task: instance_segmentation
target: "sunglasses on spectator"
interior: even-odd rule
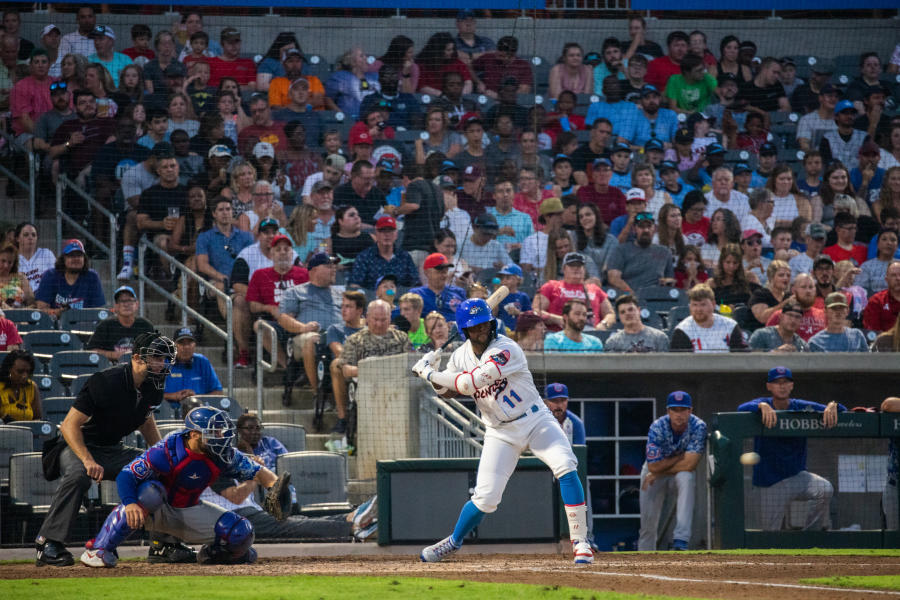
[[[49,88],[51,92],[56,90],[59,89],[66,90],[68,86],[66,82],[62,81],[58,82],[51,83],[50,88]]]
[[[647,222],[652,225],[654,222],[654,215],[650,212],[639,212],[635,217],[635,222],[636,224],[640,223]]]

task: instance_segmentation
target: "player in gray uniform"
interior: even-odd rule
[[[457,307],[456,320],[461,336],[467,341],[451,355],[446,372],[435,370],[440,360],[440,350],[429,352],[412,368],[416,374],[433,385],[440,395],[471,395],[479,408],[486,432],[473,496],[463,507],[453,533],[435,544],[422,549],[420,557],[423,562],[437,562],[456,552],[470,532],[479,525],[485,515],[496,510],[509,478],[512,474],[523,451],[529,449],[549,467],[558,480],[566,511],[576,564],[592,564],[593,553],[587,538],[585,492],[576,472],[577,462],[568,440],[536,389],[523,351],[513,340],[497,333],[498,325],[488,304],[482,299],[468,299]]]

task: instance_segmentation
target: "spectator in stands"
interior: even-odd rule
[[[241,33],[233,27],[225,27],[220,34],[220,41],[223,49],[221,55],[207,59],[211,68],[210,86],[217,86],[222,78],[227,77],[234,78],[239,85],[252,91],[256,91],[256,65],[252,59],[240,57],[241,51]]]
[[[454,157],[461,151],[464,140],[459,134],[448,129],[449,118],[443,107],[434,105],[427,110],[425,125],[426,140],[420,137],[415,140],[416,164],[424,165],[426,157],[429,153],[436,151],[441,153],[450,158]]]
[[[56,259],[52,251],[46,248],[39,248],[37,229],[31,222],[22,222],[15,228],[15,236],[18,253],[18,272],[22,273],[28,281],[32,290],[37,290],[44,272],[53,267]]]
[[[833,107],[837,100],[836,88],[828,83],[832,73],[833,69],[828,61],[818,61],[810,67],[810,75],[808,81],[799,85],[793,92],[789,94],[791,107],[794,111],[804,115],[821,111],[821,115],[826,121],[831,121]],[[829,100],[832,106],[828,111],[822,111],[823,97],[826,95],[833,95],[833,101]]]
[[[459,303],[466,299],[465,291],[461,288],[453,285],[448,285],[449,271],[454,265],[444,255],[436,252],[427,256],[423,264],[426,281],[425,285],[410,289],[410,292],[415,293],[422,297],[424,302],[424,307],[423,311],[426,315],[436,310],[444,316],[448,322],[455,321],[455,310]]]
[[[385,65],[389,65],[395,69],[401,80],[400,82],[399,91],[405,94],[415,94],[418,88],[419,69],[414,60],[414,41],[408,37],[403,35],[397,35],[392,38],[387,50],[380,58],[372,63],[370,70],[377,72]]]
[[[89,265],[82,242],[76,238],[65,241],[61,255],[57,259],[54,267],[43,274],[40,286],[36,292],[35,296],[38,309],[48,313],[57,318],[62,311],[70,308],[77,309],[102,307],[106,304],[99,276]]]
[[[120,360],[123,354],[131,353],[133,349],[134,337],[143,332],[154,332],[154,325],[146,319],[138,315],[139,304],[134,289],[128,286],[120,286],[114,293],[113,315],[105,319],[99,323],[85,346],[86,350],[92,350],[106,357],[112,362],[116,362]]]
[[[826,254],[821,254],[814,262],[812,271],[812,275],[816,285],[816,297],[815,306],[824,310],[824,300],[827,295],[836,290],[834,274],[834,261]]]
[[[681,72],[681,62],[687,54],[689,43],[688,35],[682,31],[673,31],[667,37],[668,55],[655,58],[649,63],[646,78],[646,82],[660,90],[665,90],[670,77]]]
[[[197,134],[199,129],[199,122],[191,118],[193,109],[189,98],[183,92],[175,92],[170,95],[167,107],[168,120],[167,129],[167,133],[170,137],[173,131],[180,129],[188,133],[189,137]]]
[[[250,101],[251,124],[241,129],[238,135],[238,144],[239,152],[245,156],[250,156],[254,147],[259,141],[265,140],[273,145],[277,153],[284,152],[288,148],[286,135],[284,129],[284,123],[273,120],[271,109],[265,96],[260,94],[255,94]]]
[[[855,197],[854,191],[849,181],[849,169],[839,162],[835,162],[825,171],[819,193],[811,198],[810,202],[812,206],[812,222],[819,222],[828,227],[833,227],[836,212],[835,203],[837,198],[842,195],[848,195],[851,199]],[[869,207],[865,204],[865,211],[859,214],[868,214]],[[857,207],[861,208],[864,204],[856,200]]]
[[[366,229],[373,229],[375,222],[374,214],[385,204],[385,196],[375,185],[375,170],[373,164],[365,160],[358,160],[353,165],[350,175],[350,181],[337,187],[334,191],[334,202],[338,205],[352,205],[357,207],[360,216]]]
[[[609,284],[620,290],[631,293],[645,287],[659,285],[674,285],[673,261],[671,253],[668,248],[652,243],[656,221],[650,212],[638,213],[635,219],[636,238],[632,243],[620,243],[612,252],[607,262]]]
[[[816,281],[809,273],[800,273],[794,279],[791,285],[790,292],[792,299],[798,303],[803,312],[801,324],[797,329],[797,334],[807,342],[815,333],[825,328],[825,315],[823,309],[815,307],[816,299]],[[776,310],[765,324],[768,326],[779,325],[782,310]]]
[[[880,79],[883,71],[881,61],[877,52],[865,52],[860,55],[860,75],[851,81],[846,90],[846,100],[852,102],[858,112],[864,112],[864,108],[863,101],[867,93],[873,88],[882,88],[884,87]]]
[[[178,163],[173,154],[169,154],[157,157],[156,166],[159,182],[142,192],[136,211],[136,226],[140,234],[148,233],[152,234],[153,243],[168,251],[168,243],[179,215],[187,211],[187,187],[179,183],[179,170]]]
[[[47,52],[48,58],[50,64],[49,73],[50,77],[57,78],[61,77],[61,65],[64,55],[60,53],[61,37],[61,31],[57,26],[50,24],[43,27],[41,31],[40,43],[39,47]]]
[[[435,96],[440,96],[444,74],[451,72],[457,72],[463,80],[462,94],[467,94],[473,91],[473,81],[467,65],[459,59],[456,45],[451,35],[446,32],[437,32],[430,37],[423,48],[416,57],[416,63],[419,67],[420,72],[418,92]]]
[[[413,348],[417,350],[429,340],[425,330],[425,323],[422,317],[422,311],[424,304],[421,296],[413,293],[407,292],[400,297],[398,303],[399,314],[409,323],[410,327],[406,333]],[[379,283],[393,277],[393,275],[387,275],[379,278]],[[360,310],[360,315],[362,312],[363,306]]]
[[[871,296],[863,312],[863,326],[867,329],[882,332],[893,327],[900,311],[900,262],[894,260],[887,268],[885,278],[887,288]]]
[[[571,158],[564,154],[558,154],[553,160],[548,183],[543,187],[553,192],[554,196],[559,197],[576,194],[580,186],[576,184],[572,176],[573,170]],[[523,144],[527,135],[529,146],[532,142],[536,145],[536,139],[532,132],[524,132],[522,135]],[[542,161],[548,157],[542,156]],[[563,96],[570,93],[566,92]]]
[[[682,230],[686,243],[695,246],[700,247],[706,242],[710,224],[710,219],[704,216],[705,208],[708,202],[701,191],[691,188],[684,195],[681,205],[683,217]],[[670,184],[673,180],[678,182],[678,173],[677,166],[670,161],[666,161],[661,164],[660,172],[665,186],[664,189],[672,195]]]
[[[75,111],[77,118],[62,123],[53,135],[48,153],[52,159],[61,158],[61,171],[74,180],[88,167],[99,149],[113,133],[115,123],[113,119],[97,118],[97,100],[95,94],[85,90],[75,90],[74,95]]]
[[[273,120],[288,124],[284,127],[290,147],[290,138],[294,136],[288,132],[288,126],[295,122],[300,122],[303,128],[304,138],[304,145],[319,145],[322,128],[322,121],[318,112],[314,111],[310,92],[311,87],[307,78],[299,77],[292,81],[286,89],[286,101],[283,107],[273,113]],[[274,90],[270,90],[269,97],[271,102]],[[279,80],[276,79],[272,86],[278,85]],[[272,106],[279,106],[277,103]]]
[[[829,481],[806,470],[807,442],[806,437],[779,438],[759,436],[754,439],[754,449],[762,458],[753,468],[753,489],[760,497],[761,529],[770,531],[783,529],[786,513],[794,500],[811,500],[815,503],[809,509],[803,530],[826,530],[830,528],[829,504],[834,490]],[[795,399],[790,396],[794,386],[792,372],[787,367],[779,366],[768,371],[766,388],[772,396],[752,400],[739,406],[738,411],[759,413],[764,427],[769,430],[775,427],[778,419],[775,410],[808,411],[823,412],[823,428],[830,429],[837,424],[837,413],[847,410],[844,406],[832,401],[826,406],[818,403]]]
[[[658,140],[666,145],[671,143],[678,128],[678,122],[675,112],[667,108],[661,108],[661,95],[658,89],[651,85],[645,85],[640,92],[640,101],[638,105],[639,111],[633,122],[633,130],[622,132],[621,137],[628,139],[635,151],[652,140]]]
[[[50,152],[50,142],[59,126],[65,121],[77,118],[75,112],[71,106],[71,95],[68,84],[64,82],[50,83],[50,91],[51,109],[43,113],[38,118],[33,131],[34,137],[29,140],[31,149],[42,152]]]
[[[94,29],[96,24],[96,16],[93,7],[87,5],[83,5],[78,8],[76,15],[77,30],[62,37],[60,48],[60,53],[64,56],[71,53],[80,55],[86,57],[94,53],[95,49],[93,41],[90,36]]]
[[[564,325],[563,306],[568,299],[576,298],[586,303],[590,326],[603,330],[611,328],[616,321],[612,306],[603,290],[594,283],[586,282],[587,276],[585,255],[575,252],[568,252],[562,259],[562,279],[546,280],[534,298],[533,311],[544,320],[549,327],[555,331]]]
[[[8,344],[8,352],[0,365],[0,419],[4,424],[19,421],[42,421],[43,415],[40,394],[37,384],[32,379],[35,368],[35,361],[33,356],[28,350],[20,350],[16,344],[22,344],[21,340],[13,325],[12,332],[19,341]],[[1,335],[6,338],[8,334],[5,326]]]
[[[295,69],[294,76],[287,75],[288,80],[292,81],[299,76],[303,61],[303,54],[298,40],[292,32],[280,32],[275,38],[258,65],[256,77],[256,90],[262,92],[270,91],[270,102],[274,105],[279,104],[272,99],[271,93],[274,80],[280,77],[284,78],[288,72]],[[296,57],[299,61],[288,64],[288,57]]]
[[[585,62],[589,64],[596,63],[593,70],[593,78],[595,86],[593,92],[597,94],[602,94],[601,84],[606,77],[613,75],[620,80],[626,80],[624,71],[636,50],[637,40],[632,40],[632,44],[623,49],[619,40],[612,36],[603,40],[600,56],[593,60],[589,60],[592,54],[595,58],[597,53],[591,53],[585,58]]]
[[[137,65],[132,63],[124,66],[120,72],[119,84],[116,91],[128,98],[132,102],[128,106],[123,106],[123,110],[132,104],[141,103],[146,92],[146,88],[141,68]]]
[[[889,134],[881,141],[883,147],[879,166],[888,170],[893,167],[900,166],[900,122],[893,118]]]
[[[251,232],[255,237],[258,233],[258,227],[264,220],[271,219],[280,224],[287,224],[287,219],[284,213],[283,205],[275,199],[274,186],[267,181],[260,179],[253,184],[252,193],[252,203],[249,208],[242,213],[235,223],[238,228]],[[271,153],[271,147],[262,150]]]
[[[543,349],[543,345],[546,329],[544,325],[543,320],[532,311],[525,311],[518,316],[514,336],[517,342],[524,351],[529,352],[541,352]]]
[[[246,288],[255,271],[273,266],[271,242],[275,235],[279,233],[279,225],[277,220],[267,216],[260,221],[256,238],[256,242],[242,249],[238,254],[232,267],[231,283],[233,287],[239,284],[244,287],[238,291],[246,294]],[[291,254],[291,263],[296,259],[296,254]]]
[[[559,198],[548,198],[541,203],[538,220],[542,228],[526,238],[522,243],[519,262],[523,269],[530,274],[545,268],[548,261],[548,256],[552,249],[548,249],[549,235],[562,232],[562,217],[564,209]]]
[[[152,36],[152,31],[147,25],[140,23],[132,26],[130,32],[133,46],[122,51],[124,54],[131,58],[135,65],[143,68],[144,65],[155,57],[155,53],[150,48]]]
[[[880,147],[869,139],[861,145],[858,154],[858,166],[850,169],[850,182],[856,192],[856,197],[860,198],[868,204],[872,204],[879,196],[886,171],[878,166],[880,159]]]
[[[690,53],[685,55],[680,64],[680,72],[669,77],[665,90],[665,95],[669,102],[670,108],[678,112],[691,113],[702,111],[713,101],[717,83],[715,78],[708,73],[702,58]]]
[[[886,331],[879,334],[876,338],[871,347],[871,352],[900,352],[900,318],[898,318],[892,327]],[[885,411],[884,406],[881,411]]]
[[[626,52],[626,50],[636,43],[635,52],[639,55],[645,55],[653,58],[662,56],[663,52],[660,46],[646,37],[646,22],[642,16],[635,14],[629,17],[628,26],[629,39],[621,41],[621,46],[622,52]]]
[[[100,63],[106,68],[112,78],[114,87],[118,87],[120,73],[125,66],[132,63],[132,59],[124,54],[114,51],[116,37],[112,28],[108,25],[98,25],[93,28],[89,35],[94,44],[95,52],[86,57],[92,63]]]
[[[847,170],[858,166],[858,159],[859,151],[867,137],[867,132],[854,129],[853,125],[858,112],[851,100],[841,100],[836,105],[834,111],[834,121],[836,125],[836,129],[824,132],[818,149],[822,155],[824,164],[830,164],[834,161],[840,161]]]
[[[679,289],[690,289],[699,283],[703,283],[709,280],[709,276],[703,264],[701,251],[697,246],[688,244],[684,246],[681,253],[679,254],[678,261],[674,269],[675,281],[675,286]]]
[[[752,293],[760,288],[755,272],[748,271],[743,263],[747,253],[742,254],[742,247],[745,248],[750,242],[759,243],[759,233],[749,229],[745,234],[741,247],[735,244],[729,244],[724,247],[721,253],[715,269],[713,278],[708,283],[714,289],[716,304],[729,306],[733,309],[741,305],[747,305]]]
[[[489,38],[475,34],[476,28],[476,24],[474,11],[470,9],[459,10],[456,19],[456,25],[458,34],[455,39],[455,48],[459,55],[461,60],[467,65],[480,58],[487,53],[495,50],[498,46]]]
[[[525,94],[532,92],[533,80],[531,68],[528,62],[516,56],[519,45],[518,39],[513,36],[504,36],[498,40],[496,51],[486,53],[472,61],[470,67],[473,73],[478,74],[477,83],[477,91],[497,100],[502,82],[511,76],[517,83],[516,93]],[[460,46],[457,42],[457,51]]]
[[[540,180],[535,170],[524,166],[519,172],[518,179],[519,191],[515,196],[513,202],[513,207],[517,210],[527,214],[531,217],[533,226],[536,230],[540,230],[542,226],[540,219],[541,212],[540,208],[545,200],[552,197],[553,193],[552,191],[541,188]]]
[[[653,213],[647,211],[647,201],[643,190],[635,188],[629,190],[626,199],[626,214],[616,217],[612,222],[610,226],[610,233],[615,236],[619,244],[633,241],[636,236],[636,218],[638,214],[646,213],[653,215]]]
[[[618,216],[625,214],[626,210],[625,195],[617,188],[610,185],[613,174],[612,162],[608,159],[603,157],[593,160],[591,172],[592,185],[580,187],[577,194],[579,200],[583,203],[590,203],[596,205],[600,210],[604,222],[609,224]]]
[[[500,269],[504,265],[510,263],[511,259],[503,246],[496,239],[499,228],[496,218],[492,214],[482,213],[473,219],[471,231],[462,244],[458,254],[459,259],[467,262],[475,275],[486,269]]]
[[[604,347],[604,352],[611,353],[634,353],[667,352],[669,348],[669,340],[665,333],[655,328],[644,325],[641,319],[641,309],[636,297],[628,293],[616,298],[615,309],[623,328],[613,333],[608,339]]]
[[[21,308],[34,305],[34,295],[28,277],[20,270],[18,250],[12,243],[6,243],[0,250],[0,308]]]
[[[727,35],[720,40],[720,56],[719,60],[716,64],[709,67],[710,74],[718,79],[721,85],[722,77],[726,75],[732,76],[734,81],[739,83],[752,81],[753,75],[749,67],[742,65],[738,62],[740,41],[733,35]]]
[[[791,274],[794,279],[799,273],[811,273],[815,259],[819,256],[825,246],[827,235],[825,227],[820,223],[810,223],[807,227],[804,240],[806,248],[804,253],[798,255],[790,259]]]
[[[689,305],[690,315],[675,326],[670,345],[671,351],[688,351],[696,353],[739,351],[746,349],[740,326],[732,319],[715,312],[715,295],[712,288],[706,284],[698,284],[689,291]]]
[[[728,208],[718,208],[711,216],[709,220],[709,229],[706,242],[701,248],[704,264],[711,269],[718,262],[720,253],[726,244],[732,243],[739,244],[742,231],[737,217]]]
[[[50,87],[54,80],[48,74],[50,63],[45,50],[37,49],[32,52],[29,62],[30,75],[19,80],[14,85],[10,94],[10,100],[13,132],[16,136],[16,144],[18,148],[26,148],[30,146],[29,142],[35,133],[35,125],[41,115],[51,110],[52,105],[50,94]]]
[[[846,296],[841,292],[832,292],[825,298],[825,309],[826,327],[810,338],[809,347],[812,352],[869,352],[868,344],[861,330],[851,328],[846,326],[849,309]]]
[[[754,290],[747,304],[759,324],[765,324],[776,310],[781,308],[790,298],[788,292],[791,276],[790,266],[784,261],[776,259],[767,264],[765,275],[765,286]]]
[[[335,221],[331,228],[332,252],[341,259],[342,263],[345,267],[352,267],[353,262],[360,252],[373,245],[374,241],[371,235],[361,232],[361,221],[358,210],[353,206],[342,206],[335,211]]]
[[[891,119],[885,113],[886,101],[890,93],[887,88],[872,87],[866,90],[863,99],[864,109],[854,122],[854,129],[865,131],[870,138],[878,140],[884,139],[890,135]]]
[[[739,222],[747,216],[750,210],[747,196],[733,189],[733,174],[728,168],[722,167],[713,172],[712,185],[712,190],[706,194],[707,204],[705,211],[706,216],[710,216],[721,208],[727,209],[733,213]]]
[[[659,225],[656,233],[654,237],[654,242],[668,248],[672,254],[674,260],[681,255],[685,244],[681,228],[682,220],[682,214],[680,208],[671,202],[663,205],[659,212]]]
[[[741,227],[743,231],[754,230],[761,235],[763,247],[771,248],[771,233],[775,222],[775,218],[773,214],[775,203],[773,196],[770,190],[766,188],[760,188],[752,190],[748,197],[748,202],[750,209],[749,213],[741,220]]]
[[[153,44],[156,56],[144,65],[144,75],[147,92],[151,94],[169,91],[164,73],[169,66],[177,62],[177,52],[175,42],[171,32],[162,29],[155,35]]]
[[[789,57],[784,57],[779,60],[782,69],[782,73],[779,79],[783,86],[786,94],[789,98],[793,95],[794,91],[801,85],[805,83],[803,79],[797,77],[797,67],[793,58]]]
[[[593,69],[588,65],[583,64],[584,52],[580,44],[573,42],[566,42],[563,47],[561,55],[549,73],[549,88],[548,93],[551,99],[557,99],[563,90],[567,90],[577,94],[588,94],[594,92]]]
[[[601,272],[605,272],[605,265],[612,251],[618,244],[617,238],[609,233],[609,229],[601,218],[599,209],[593,204],[580,204],[577,209],[578,224],[575,230],[575,249],[591,258]]]
[[[9,352],[19,349],[23,342],[15,323],[6,318],[2,310],[0,310],[0,351]]]
[[[375,244],[357,254],[349,280],[350,285],[374,290],[376,280],[381,276],[388,273],[395,275],[398,279],[397,283],[405,287],[414,286],[419,283],[418,271],[409,253],[395,248],[398,235],[396,220],[390,216],[383,216],[375,223]]]
[[[570,298],[563,303],[561,319],[564,326],[561,331],[547,334],[544,341],[544,352],[563,352],[594,353],[603,351],[603,345],[599,338],[591,335],[583,335],[582,332],[586,325],[588,317],[588,311],[586,303],[581,298]]]
[[[749,110],[755,110],[767,113],[775,111],[789,112],[791,107],[780,79],[783,70],[777,59],[767,56],[761,63],[758,72],[751,81],[743,83],[740,87],[740,95],[747,103]]]
[[[852,214],[842,212],[835,215],[834,222],[834,229],[837,234],[837,242],[833,245],[824,248],[823,253],[829,256],[836,262],[843,260],[852,260],[857,267],[866,262],[867,252],[866,245],[855,241],[857,229],[857,219]]]
[[[860,266],[860,273],[856,280],[856,284],[864,288],[870,296],[875,293],[886,289],[887,285],[885,278],[888,267],[893,260],[898,248],[898,232],[894,229],[881,229],[877,237],[877,253],[875,257],[868,260]]]
[[[798,217],[809,219],[812,215],[812,207],[806,197],[800,193],[794,173],[790,166],[782,164],[774,168],[766,183],[766,189],[771,193],[770,197],[773,203],[772,214],[772,227],[788,227]]]
[[[302,201],[306,203],[311,203],[310,197],[312,189],[315,183],[324,180],[331,185],[332,191],[344,182],[344,173],[347,159],[340,154],[328,154],[324,160],[320,171],[313,173],[305,178],[301,194]]]
[[[751,335],[749,343],[751,351],[757,351],[777,353],[796,352],[809,352],[809,345],[796,333],[803,321],[803,310],[800,304],[794,299],[787,297],[784,302],[778,305],[781,312],[781,316],[777,325],[760,328]]]
[[[510,253],[520,249],[526,238],[533,234],[533,223],[530,216],[524,212],[513,208],[515,193],[512,181],[501,179],[495,182],[493,193],[494,207],[487,207],[486,212],[495,218],[499,227],[497,241],[504,245],[505,250]]]
[[[401,79],[400,71],[394,65],[382,65],[378,72],[380,90],[364,97],[360,110],[361,115],[369,114],[374,109],[380,109],[388,128],[383,129],[386,134],[390,128],[402,127],[408,129],[422,129],[424,121],[423,109],[417,98],[411,93],[400,91]]]
[[[592,123],[588,142],[581,145],[575,150],[571,152],[563,152],[572,158],[573,176],[578,185],[585,186],[589,183],[588,173],[592,168],[592,163],[599,158],[604,158],[608,160],[607,153],[607,145],[613,133],[613,125],[608,119],[600,117]]]
[[[2,19],[3,30],[6,37],[16,42],[17,48],[17,56],[18,60],[27,60],[30,56],[35,47],[33,43],[26,39],[22,38],[20,34],[21,18],[18,11],[13,8],[9,8],[3,11]]]
[[[648,66],[648,58],[643,54],[635,54],[629,61],[625,71],[626,78],[621,83],[622,92],[626,98],[636,94],[639,96],[643,89],[647,84],[644,78],[647,72]]]

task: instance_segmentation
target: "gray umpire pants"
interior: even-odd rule
[[[49,511],[39,532],[39,537],[63,543],[68,539],[72,524],[77,517],[84,495],[90,487],[92,480],[87,474],[83,463],[70,448],[66,447],[60,454],[60,476],[59,485],[52,499]],[[96,463],[104,468],[104,480],[114,480],[122,468],[141,454],[142,450],[125,446],[121,443],[111,446],[86,445]]]
[[[352,523],[346,520],[346,514],[335,515],[320,517],[307,517],[299,515],[290,516],[283,521],[279,521],[264,511],[249,506],[235,510],[236,513],[248,519],[253,527],[256,540],[269,539],[308,539],[320,541],[346,542],[351,537]]]
[[[649,473],[648,466],[644,463],[641,473],[641,487],[639,495],[641,521],[638,545],[638,551],[656,551],[660,518],[667,495],[676,494],[676,523],[674,531],[674,539],[690,542],[695,498],[695,472],[682,471],[676,474],[659,477],[645,491],[644,482]]]
[[[833,486],[827,479],[807,471],[801,472],[767,487],[754,487],[760,495],[761,529],[772,531],[782,529],[785,516],[790,509],[791,502],[797,500],[813,500],[814,502],[807,515],[803,530],[821,530],[830,528],[830,501],[833,494]]]

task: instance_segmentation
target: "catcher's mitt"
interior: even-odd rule
[[[279,521],[286,519],[292,513],[292,501],[291,492],[289,486],[291,475],[289,472],[283,472],[272,486],[267,492],[264,503],[265,510]]]

